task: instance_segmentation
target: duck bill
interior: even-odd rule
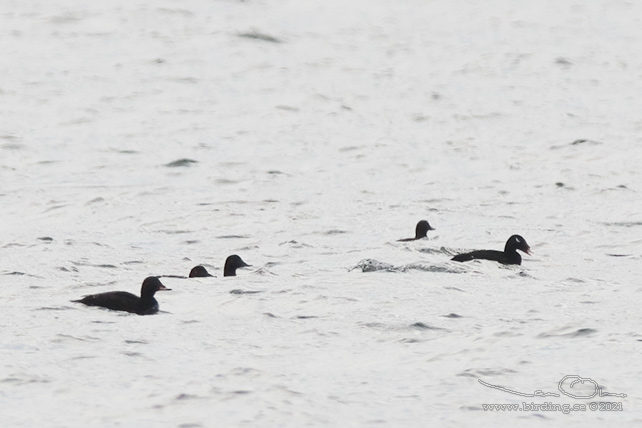
[[[158,290],[159,291],[170,291],[172,290],[168,288],[163,285],[162,284]]]
[[[532,255],[532,252],[529,246],[524,252],[529,255]]]

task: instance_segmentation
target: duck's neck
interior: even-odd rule
[[[522,259],[520,254],[515,250],[517,249],[510,249],[509,251],[505,251],[505,254],[509,263],[510,264],[514,264],[521,265],[521,263]]]
[[[141,295],[141,299],[140,297],[141,304],[144,304],[148,302],[152,303],[157,301],[154,299],[155,291],[152,292],[142,292]]]

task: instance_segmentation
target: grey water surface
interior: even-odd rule
[[[77,0],[5,2],[0,5],[0,411],[3,427],[46,427],[424,426],[632,426],[642,423],[641,302],[642,216],[642,3],[616,0],[518,2],[339,0],[281,1],[186,0],[84,2]],[[145,276],[185,274],[202,263],[216,278],[162,278],[171,291],[157,293],[161,313],[150,317],[114,312],[70,302],[84,295],[114,290],[138,292]],[[519,266],[502,266],[490,261],[452,262],[452,254],[473,249],[500,249],[515,232],[525,237],[534,253]],[[253,266],[224,279],[224,259],[236,253]],[[435,228],[426,239],[404,243],[422,218]],[[487,404],[542,404],[537,410],[489,410]],[[572,387],[558,385],[568,375],[584,380]],[[601,391],[620,395],[589,397],[598,384]]]

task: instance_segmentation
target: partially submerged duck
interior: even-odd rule
[[[128,292],[122,291],[113,291],[90,295],[86,296],[81,299],[72,301],[82,303],[88,306],[97,306],[116,311],[123,311],[140,315],[148,315],[157,313],[159,309],[159,305],[154,296],[157,291],[166,290],[170,290],[163,285],[158,277],[147,277],[142,284],[140,297]]]
[[[224,268],[224,277],[232,276],[236,276],[236,270],[239,268],[252,266],[243,261],[238,255],[232,255],[227,257]]]
[[[420,220],[416,226],[415,237],[411,238],[399,239],[398,242],[405,242],[412,241],[420,239],[427,237],[427,232],[430,230],[434,230],[426,220]]]
[[[203,265],[198,265],[191,269],[190,273],[189,274],[189,278],[202,277],[213,277],[206,269]]]
[[[454,257],[450,260],[462,262],[478,259],[490,260],[509,265],[521,265],[522,257],[516,250],[520,250],[530,255],[530,248],[525,239],[519,235],[512,235],[508,240],[505,245],[504,251],[490,250],[478,250],[467,253],[459,254]]]

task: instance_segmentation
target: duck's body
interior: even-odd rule
[[[490,250],[478,250],[454,256],[451,260],[462,262],[478,259],[490,260],[509,265],[521,265],[522,257],[516,250],[520,250],[530,255],[530,248],[525,239],[519,235],[512,235],[506,243],[504,251]]]
[[[411,238],[399,239],[398,242],[405,242],[412,241],[420,239],[427,237],[427,232],[430,230],[434,230],[426,220],[420,220],[416,226],[415,237]]]
[[[158,312],[159,306],[154,296],[157,291],[164,290],[170,290],[163,285],[157,277],[148,277],[143,282],[141,289],[141,295],[140,297],[128,292],[120,291],[114,291],[85,296],[81,299],[73,301],[75,302],[82,303],[88,306],[97,306],[116,311],[123,311],[140,315],[150,315]]]

